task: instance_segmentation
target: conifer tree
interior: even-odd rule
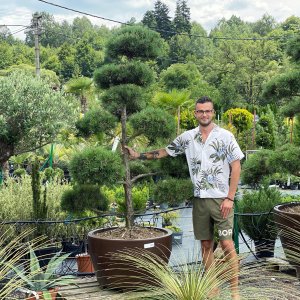
[[[172,37],[174,35],[173,30],[172,22],[170,16],[168,15],[169,13],[169,9],[167,5],[158,0],[155,3],[154,13],[156,22],[156,29],[164,39],[168,39]]]
[[[176,6],[175,16],[173,21],[175,30],[177,33],[183,33],[181,32],[190,33],[191,31],[191,26],[192,28],[190,21],[190,9],[187,5],[186,1],[184,0],[178,0]]]
[[[150,10],[146,12],[142,20],[142,23],[146,26],[147,26],[152,29],[155,30],[157,25],[156,22],[155,14],[153,10]]]

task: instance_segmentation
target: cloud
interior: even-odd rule
[[[222,18],[228,19],[233,15],[235,15],[243,20],[252,22],[261,18],[264,14],[268,14],[274,17],[277,22],[281,22],[291,15],[300,15],[300,5],[295,0],[276,1],[270,0],[187,0],[187,4],[190,9],[191,15],[191,19],[199,23],[209,32],[218,22]],[[70,8],[123,22],[127,22],[133,17],[139,22],[142,18],[146,11],[154,9],[154,0],[83,0],[79,1],[65,0],[48,0],[52,2]],[[16,24],[29,25],[34,12],[39,11],[45,11],[53,15],[56,21],[66,20],[70,23],[76,17],[82,17],[83,15],[47,4],[36,0],[28,0],[24,1],[16,0],[10,0],[6,1],[2,0],[0,11],[0,24]],[[119,25],[115,23],[96,18],[88,17],[93,24],[101,25],[105,25],[111,28]],[[176,0],[162,0],[162,2],[168,6],[170,10],[169,16],[173,19],[176,6]]]
[[[252,2],[243,0],[235,0],[231,1],[227,4],[226,4],[224,8],[230,10],[234,10],[234,11],[247,9],[252,6]]]

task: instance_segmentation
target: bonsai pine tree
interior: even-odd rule
[[[103,155],[112,156],[118,155],[122,157],[122,165],[113,173],[108,159],[100,159],[93,164],[92,168],[86,168],[84,162],[76,156],[80,165],[72,161],[70,169],[73,179],[81,184],[87,184],[90,180],[99,185],[114,182],[109,177],[113,176],[116,184],[118,175],[122,175],[122,183],[125,191],[126,211],[126,228],[132,229],[134,220],[134,212],[132,200],[132,185],[139,179],[150,174],[136,174],[132,178],[130,170],[130,164],[125,145],[132,143],[137,136],[143,135],[148,144],[152,144],[159,138],[170,138],[175,132],[175,121],[173,117],[161,109],[146,104],[150,100],[148,88],[154,80],[154,71],[150,66],[155,58],[161,55],[164,43],[159,34],[147,28],[140,26],[129,26],[118,29],[109,41],[107,47],[107,54],[106,61],[110,61],[95,72],[94,79],[95,85],[105,92],[101,96],[102,106],[96,114],[94,110],[87,112],[84,118],[79,121],[78,127],[86,136],[88,132],[96,134],[102,132],[108,134],[121,122],[121,134],[120,138],[121,150],[115,153],[108,149],[101,149]],[[96,173],[99,167],[97,164],[101,165],[101,173]],[[128,128],[130,122],[130,135]],[[89,160],[93,160],[92,154]]]

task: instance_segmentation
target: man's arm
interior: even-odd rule
[[[165,157],[166,157],[169,155],[165,149],[164,148],[147,152],[141,153],[139,153],[135,151],[131,148],[127,146],[124,147],[128,150],[129,158],[132,160],[139,159],[144,160],[159,159]]]
[[[240,176],[241,170],[240,160],[235,160],[230,164],[231,168],[231,173],[229,189],[228,193],[227,198],[225,198],[221,205],[221,211],[223,218],[227,218],[228,215],[233,206],[233,202],[238,185]]]

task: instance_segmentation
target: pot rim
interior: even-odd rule
[[[124,227],[119,227],[115,226],[117,227],[101,228],[95,229],[91,231],[88,232],[88,237],[93,238],[101,239],[105,240],[116,241],[120,242],[121,241],[126,241],[126,239],[118,239],[117,238],[111,239],[103,237],[98,237],[100,236],[95,235],[95,232],[113,230],[111,229],[122,228]],[[158,237],[150,237],[146,239],[127,239],[128,240],[133,241],[137,241],[141,242],[145,241],[153,240],[153,241],[161,239],[163,237],[171,236],[173,232],[169,229],[166,228],[152,227],[145,226],[145,228],[153,228],[160,231],[166,232],[166,234],[162,236]]]
[[[299,213],[287,212],[283,211],[282,208],[287,207],[289,207],[300,206],[300,202],[294,201],[290,202],[288,202],[279,204],[275,206],[274,207],[273,209],[275,213],[280,213],[278,212],[294,215],[299,215]]]

